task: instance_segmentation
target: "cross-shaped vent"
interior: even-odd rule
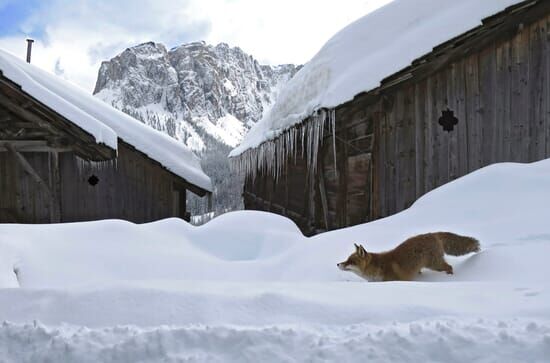
[[[88,179],[88,183],[92,186],[96,186],[99,182],[99,178],[95,175],[91,175]]]
[[[439,123],[443,128],[444,131],[450,132],[454,130],[454,126],[458,124],[458,119],[454,116],[454,112],[449,109],[442,111],[442,115],[439,119]]]

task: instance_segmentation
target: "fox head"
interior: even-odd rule
[[[346,271],[350,271],[362,276],[364,275],[364,271],[366,271],[369,264],[371,258],[370,254],[366,251],[362,245],[355,244],[356,251],[348,257],[349,258],[345,261],[337,264],[337,267],[341,270]]]

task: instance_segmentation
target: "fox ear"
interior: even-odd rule
[[[356,252],[359,252],[361,248],[361,246],[357,244],[354,243],[355,249],[356,247]]]
[[[359,245],[358,250],[358,254],[363,257],[367,256],[368,253],[367,252],[362,245]]]

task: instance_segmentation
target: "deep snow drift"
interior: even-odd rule
[[[198,228],[174,218],[140,226],[118,220],[58,225],[0,225],[0,320],[10,321],[0,328],[0,355],[18,361],[36,361],[46,356],[68,361],[184,360],[197,361],[324,361],[366,359],[374,361],[544,361],[550,354],[550,269],[550,226],[548,222],[550,193],[550,160],[529,164],[499,164],[484,168],[427,194],[406,211],[382,220],[306,239],[289,219],[261,212],[234,212],[217,218]],[[447,230],[479,238],[483,250],[479,254],[447,259],[455,268],[455,276],[426,271],[414,282],[368,283],[335,267],[353,251],[353,242],[362,242],[369,251],[390,249],[412,234]]]

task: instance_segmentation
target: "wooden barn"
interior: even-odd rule
[[[0,223],[50,223],[84,221],[117,218],[139,223],[170,217],[190,218],[186,208],[186,192],[190,191],[200,196],[211,194],[211,182],[201,169],[199,161],[184,145],[101,102],[78,88],[25,62],[0,49]]]
[[[397,36],[389,41],[363,40],[357,30],[372,31],[374,37],[386,30],[371,28],[396,21],[400,7],[411,6],[402,10],[412,18],[424,2],[397,0],[377,12],[368,15],[339,34],[292,80],[281,95],[285,104],[279,105],[252,130],[241,146],[232,153],[233,163],[247,174],[243,193],[245,208],[274,212],[289,217],[308,235],[371,221],[406,209],[421,196],[431,190],[482,167],[499,162],[532,162],[550,157],[550,0],[504,1],[499,0],[446,2],[430,0],[435,10],[428,9],[419,33],[423,40],[446,33],[445,24],[453,24],[453,18],[466,21],[467,28],[454,27],[444,42],[424,44],[427,51],[414,55],[415,40]],[[344,102],[326,106],[321,102],[305,117],[291,123],[284,121],[302,109],[295,100],[317,82],[330,91],[331,83],[322,83],[327,73],[323,71],[322,59],[331,51],[343,53],[336,42],[349,42],[348,46],[353,47],[351,35],[360,40],[353,51],[366,53],[363,59],[366,69],[358,71],[357,64],[350,64],[348,69],[356,70],[353,81],[360,85],[364,77],[386,67],[386,63],[401,62],[400,68],[376,76],[375,82],[364,81],[365,87],[357,90]],[[378,60],[380,49],[369,48],[370,42],[389,49],[389,58]],[[413,58],[395,61],[402,53]]]

